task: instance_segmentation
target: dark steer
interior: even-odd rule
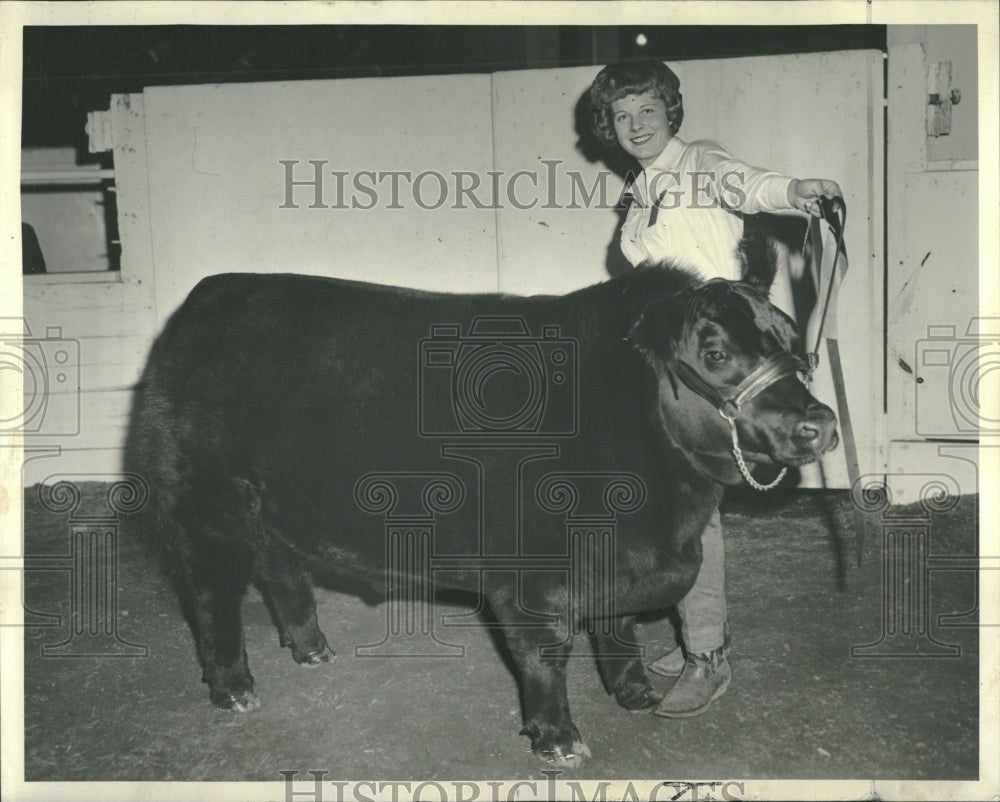
[[[259,705],[244,646],[239,606],[250,581],[262,589],[284,644],[298,663],[319,665],[333,654],[317,624],[310,574],[343,579],[353,588],[364,585],[394,605],[403,586],[412,604],[442,591],[471,598],[499,629],[520,681],[524,731],[540,758],[576,767],[590,754],[570,716],[564,675],[574,633],[591,637],[605,686],[627,710],[651,709],[660,699],[644,674],[633,616],[674,606],[692,585],[701,562],[700,534],[727,485],[743,482],[734,454],[732,431],[750,468],[773,477],[781,465],[804,465],[836,445],[835,417],[795,376],[797,336],[790,320],[766,301],[774,266],[764,259],[738,283],[701,281],[671,266],[650,267],[559,298],[440,294],[297,275],[222,274],[203,280],[169,321],[153,348],[135,398],[126,465],[151,485],[150,522],[192,627],[211,700],[217,707],[245,711]],[[441,628],[425,643],[441,646]]]

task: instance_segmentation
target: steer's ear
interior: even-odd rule
[[[646,305],[639,317],[633,324],[627,336],[628,341],[651,361],[669,364],[674,356],[675,344],[679,341],[683,312],[678,301],[678,295],[655,300]]]
[[[777,252],[773,236],[763,215],[749,215],[744,218],[744,233],[739,245],[739,255],[742,265],[741,281],[751,285],[767,299],[777,270]]]

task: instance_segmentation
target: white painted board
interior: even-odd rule
[[[455,173],[485,174],[493,168],[490,75],[467,75],[149,88],[145,92],[146,139],[157,317],[161,323],[203,276],[223,272],[296,272],[454,291],[489,291],[497,289],[494,210],[459,204]],[[314,181],[312,186],[297,185],[287,194],[287,169],[294,181]],[[318,199],[314,161],[321,162]],[[344,173],[341,193],[334,172]]]

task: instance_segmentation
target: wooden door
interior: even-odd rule
[[[914,502],[927,492],[945,491],[954,495],[978,492],[980,446],[995,446],[1000,428],[996,406],[1000,354],[1000,318],[980,306],[980,241],[989,242],[996,232],[979,226],[980,193],[978,139],[977,27],[956,25],[889,28],[889,157],[888,206],[890,232],[887,287],[888,478],[894,502]],[[928,126],[930,78],[946,65],[954,88],[961,91],[961,102],[951,107],[949,133]],[[995,270],[995,262],[983,261],[983,272]]]

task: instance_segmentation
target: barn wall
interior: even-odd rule
[[[453,291],[562,292],[607,278],[618,216],[611,208],[569,207],[570,174],[576,173],[588,189],[607,168],[599,156],[576,148],[576,106],[594,75],[593,67],[471,76],[151,88],[141,95],[114,96],[108,117],[93,122],[92,140],[114,148],[122,246],[122,274],[97,284],[25,282],[25,314],[32,326],[61,325],[63,336],[80,340],[80,432],[32,439],[41,446],[62,448],[62,456],[30,462],[26,481],[44,478],[55,467],[106,472],[117,470],[132,383],[137,379],[151,339],[163,321],[202,276],[222,271],[303,272]],[[864,468],[878,463],[881,362],[869,343],[881,339],[881,245],[880,185],[870,177],[880,175],[881,115],[873,112],[881,96],[881,54],[859,52],[677,63],[687,104],[682,136],[718,138],[744,159],[798,176],[830,175],[842,182],[852,214],[849,243],[852,268],[842,292],[851,299],[851,324],[841,328],[850,400],[859,428]],[[538,202],[527,211],[508,203],[507,182],[519,169],[535,172],[539,189],[523,178],[516,193]],[[458,173],[481,176],[474,193],[484,207],[457,193]],[[322,193],[305,183],[289,188],[285,179],[316,180],[310,160],[322,162]],[[827,471],[827,484],[846,481],[840,453]],[[404,171],[393,199],[390,176],[358,176],[361,171]],[[617,200],[622,178],[608,176],[608,199]],[[559,184],[553,204],[546,183],[554,170]],[[355,180],[375,189],[378,198],[351,185]],[[412,179],[426,173],[420,193],[414,193]],[[835,132],[818,148],[816,131]],[[492,170],[499,193],[485,184]],[[774,125],[759,123],[764,108]],[[334,171],[347,172],[339,185]]]
[[[498,219],[500,290],[518,295],[563,293],[606,280],[609,275],[608,255],[620,257],[615,240],[619,217],[614,208],[624,189],[624,180],[603,162],[604,149],[586,150],[579,138],[577,106],[598,72],[593,66],[572,69],[519,71],[496,74],[493,78],[493,112],[495,120],[495,149],[497,169],[509,180]],[[592,201],[586,200],[592,191],[602,186]],[[530,177],[517,178],[520,170],[529,171]]]
[[[26,485],[63,473],[113,473],[119,470],[131,394],[156,331],[202,276],[225,271],[300,272],[440,289],[443,265],[450,266],[445,287],[455,291],[494,291],[497,284],[494,210],[455,207],[454,172],[485,174],[492,168],[490,76],[443,77],[150,88],[142,94],[113,96],[109,113],[90,118],[91,149],[114,149],[122,256],[121,274],[25,277],[24,316],[34,335],[56,325],[52,335],[70,339],[69,354],[81,353],[66,385],[48,384],[52,401],[42,415],[27,403],[39,425],[24,441],[34,457],[25,463]],[[377,192],[354,191],[349,176],[341,197],[332,170],[427,173],[419,200],[431,207],[441,196],[435,174],[451,182],[441,209],[421,208],[401,176],[395,204],[390,179],[362,181]],[[315,178],[310,160],[326,160],[319,209],[314,186],[295,186],[289,197],[283,160],[294,162],[292,180]],[[356,202],[371,209],[340,209]]]

